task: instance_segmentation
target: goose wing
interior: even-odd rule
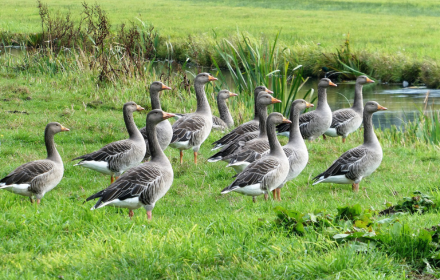
[[[200,133],[204,128],[206,124],[205,119],[200,116],[193,115],[177,120],[173,125],[173,135],[171,143],[188,141],[192,139],[196,135]]]
[[[260,158],[261,158],[262,154],[270,149],[269,143],[267,139],[261,139],[261,141],[252,141],[248,142],[245,146],[241,146],[234,154],[227,156],[223,159],[229,159],[229,163],[232,164],[236,162],[244,162],[242,161],[252,162]]]
[[[359,170],[359,166],[362,161],[367,155],[367,150],[361,146],[352,149],[348,151],[343,154],[325,171],[312,179],[317,183],[331,176],[344,175],[350,179],[356,179],[356,171]]]
[[[233,142],[242,135],[257,131],[259,130],[259,127],[258,122],[252,121],[241,125],[234,129],[230,132],[218,140],[214,142],[213,143],[214,148],[212,149],[214,150],[222,146],[228,145],[229,144]]]
[[[107,188],[87,198],[86,201],[99,198],[93,209],[97,209],[107,204],[116,199],[123,200],[136,197],[140,197],[140,199],[145,205],[151,204],[155,193],[157,193],[163,179],[163,174],[159,168],[150,162],[147,162],[140,166],[132,169],[123,174],[122,176]]]
[[[132,142],[128,140],[123,140],[110,143],[105,146],[99,150],[92,153],[81,156],[73,159],[74,160],[80,159],[83,161],[102,161],[109,162],[119,158],[130,152],[131,149],[133,149]]]
[[[349,122],[354,118],[356,117],[356,113],[354,110],[350,109],[343,109],[333,112],[332,117],[332,122],[330,128],[336,128]]]
[[[212,156],[207,160],[210,162],[215,162],[219,160],[223,160],[226,157],[235,153],[240,147],[244,145],[249,141],[258,137],[259,134],[256,132],[252,132],[250,133],[245,134],[241,135],[238,135],[237,139],[229,144],[229,145],[225,146],[218,152]]]
[[[229,186],[222,190],[222,193],[227,193],[234,190],[239,188],[256,184],[261,184],[261,188],[264,189],[266,188],[266,182],[267,178],[274,174],[280,166],[279,162],[273,159],[269,158],[264,158],[252,163],[242,172],[237,175],[233,183]]]
[[[228,128],[227,124],[220,118],[216,116],[212,116],[213,124],[213,128],[216,129],[223,130]]]
[[[39,176],[46,174],[52,171],[54,167],[54,163],[48,160],[40,160],[27,163],[20,166],[5,177],[0,180],[0,184],[8,185],[19,184],[31,184],[32,180]]]

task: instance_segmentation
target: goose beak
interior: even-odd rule
[[[279,103],[283,102],[282,101],[273,97],[272,96],[271,104]]]
[[[378,105],[378,110],[387,110],[387,108],[380,105]]]
[[[164,112],[163,113],[163,117],[164,119],[168,119],[176,116],[175,115],[175,114]]]
[[[71,130],[63,126],[61,126],[61,131],[69,131]]]
[[[314,107],[314,104],[313,104],[306,102],[306,108],[309,108]]]
[[[284,116],[283,119],[282,123],[292,123],[288,118],[287,120]]]
[[[209,81],[214,81],[218,80],[218,79],[210,75],[208,78]]]
[[[139,111],[146,110],[144,108],[138,105],[137,104],[137,109],[135,110]]]
[[[373,83],[375,82],[371,79],[367,77],[367,80],[366,78],[367,83]]]
[[[229,94],[229,98],[230,97],[238,96],[238,94],[230,92]]]
[[[160,89],[165,90],[171,90],[171,87],[169,87],[164,84],[162,84],[162,88]]]
[[[338,86],[334,83],[330,81],[329,84],[329,86],[337,87]]]
[[[266,90],[265,91],[270,94],[273,94],[274,92],[266,88]]]

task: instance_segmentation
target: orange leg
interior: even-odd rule
[[[115,181],[120,177],[118,176],[116,176],[115,179]]]
[[[114,181],[114,177],[115,176],[111,175],[111,185]]]
[[[197,152],[194,151],[194,162],[197,166]]]
[[[342,138],[342,142],[345,143],[345,138]]]
[[[132,211],[130,208],[129,213],[130,221],[134,215],[133,209]]]
[[[147,211],[147,216],[148,220],[151,220],[152,218],[152,211]]]
[[[353,183],[352,186],[352,191],[354,192],[358,192],[359,190],[359,183]]]
[[[272,191],[273,195],[273,199],[276,200],[277,189],[275,189]]]
[[[324,134],[322,135],[324,140],[327,140],[326,135]]]
[[[276,189],[277,196],[277,200],[280,201],[281,201],[281,194],[280,196],[281,189],[279,188],[280,189]]]
[[[180,163],[182,166],[183,162],[183,152],[184,151],[180,150]]]
[[[264,198],[267,202],[268,198],[268,194],[266,192],[264,195]]]
[[[40,199],[38,199],[36,200],[38,205],[40,204]]]

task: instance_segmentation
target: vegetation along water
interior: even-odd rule
[[[0,179],[24,163],[45,158],[44,127],[55,120],[71,130],[55,136],[56,147],[64,163],[64,176],[60,183],[38,203],[31,204],[28,198],[0,190],[0,279],[84,279],[195,278],[358,279],[435,279],[440,276],[439,161],[440,131],[438,109],[439,65],[439,8],[435,1],[310,1],[125,1],[102,1],[98,4],[60,1],[35,2],[27,1],[5,1],[0,10],[0,36],[2,45],[28,49],[19,55],[0,48]],[[382,164],[372,175],[363,179],[358,192],[352,192],[350,186],[324,183],[312,186],[314,177],[328,168],[341,154],[363,143],[363,129],[358,129],[342,144],[340,138],[317,139],[306,143],[310,159],[302,173],[283,187],[281,201],[258,197],[256,201],[236,193],[220,194],[234,179],[235,172],[224,162],[208,163],[207,159],[214,154],[210,144],[225,134],[214,130],[198,151],[198,165],[193,165],[193,153],[186,152],[181,166],[178,150],[169,148],[164,151],[173,168],[174,179],[170,189],[154,208],[153,220],[149,221],[146,211],[138,208],[131,220],[126,209],[106,207],[91,211],[94,202],[84,202],[86,198],[109,186],[109,176],[84,168],[75,167],[71,159],[99,149],[105,145],[128,137],[121,109],[127,101],[134,101],[146,110],[132,114],[137,127],[145,127],[146,113],[152,110],[148,88],[153,81],[161,81],[172,89],[160,94],[161,108],[168,113],[188,113],[197,110],[193,79],[199,72],[209,72],[219,80],[205,84],[206,96],[213,112],[217,116],[216,95],[221,88],[239,94],[227,100],[236,127],[253,118],[253,90],[258,85],[266,85],[281,102],[268,106],[268,112],[280,112],[288,117],[291,101],[301,98],[317,105],[317,81],[327,75],[339,86],[327,90],[331,110],[349,107],[354,97],[354,78],[365,73],[376,83],[364,86],[364,103],[374,99],[391,112],[375,113],[373,120],[376,134],[383,151]],[[288,138],[278,137],[283,146]],[[405,80],[410,87],[401,88]]]

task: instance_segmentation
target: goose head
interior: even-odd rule
[[[229,98],[229,97],[238,96],[238,94],[230,92],[229,90],[223,90],[219,91],[218,95],[218,99],[223,100],[225,100]]]
[[[356,80],[356,84],[360,84],[362,85],[368,83],[374,83],[374,81],[370,79],[366,76],[364,75],[360,75],[362,76],[358,76]]]
[[[277,103],[281,103],[282,101],[275,98],[266,92],[264,91],[263,91],[259,93],[257,100],[257,104],[260,105],[268,106],[268,105]]]
[[[136,104],[135,102],[131,101],[126,103],[125,103],[123,107],[124,112],[125,111],[132,112],[145,110],[144,108]]]
[[[378,102],[374,101],[370,101],[365,104],[364,112],[365,111],[371,114],[376,112],[378,111],[387,110],[387,108],[380,105]]]
[[[51,132],[49,133],[54,134],[61,132],[70,131],[70,130],[59,123],[57,122],[52,122],[48,124],[47,125],[45,131],[45,133]]]
[[[209,83],[207,82],[218,80],[218,79],[214,77],[209,73],[201,73],[197,75],[195,79],[195,83],[204,84]]]
[[[154,82],[150,85],[150,91],[159,92],[163,90],[170,90],[172,89],[161,82],[160,81],[156,81]]]
[[[263,91],[270,94],[274,94],[272,93],[274,92],[268,89],[266,88],[268,87],[262,86],[257,86],[254,91],[254,94],[258,96],[259,93]]]
[[[159,109],[157,109],[150,111],[147,115],[147,123],[150,123],[157,124],[162,121],[170,118],[175,116],[174,114],[165,112]]]
[[[268,117],[268,123],[270,123],[276,125],[283,123],[291,123],[291,121],[283,116],[282,114],[277,112],[272,112]]]
[[[336,87],[338,86],[329,79],[327,78],[322,78],[319,83],[317,87],[326,88],[330,86]]]
[[[293,101],[291,106],[293,110],[293,111],[302,113],[306,108],[310,108],[315,106],[314,105],[305,101],[306,100],[300,99],[296,99],[298,100]]]

